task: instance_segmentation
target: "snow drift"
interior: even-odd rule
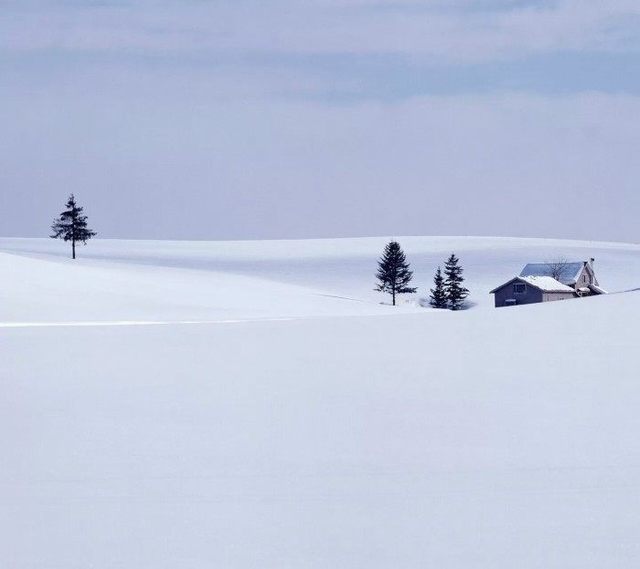
[[[33,240],[0,240],[0,321],[7,323],[53,323],[67,326],[0,328],[0,453],[0,565],[17,569],[75,567],[156,569],[228,567],[385,568],[632,568],[640,563],[640,429],[637,342],[640,292],[506,309],[493,310],[488,290],[520,271],[522,264],[555,256],[596,257],[600,283],[615,292],[640,285],[638,246],[550,241],[458,238],[401,238],[420,287],[427,287],[436,264],[454,249],[466,268],[474,309],[458,313],[405,306],[393,311],[370,289],[381,239],[262,243],[170,243],[97,241],[81,251],[80,263],[67,261],[59,244]],[[74,326],[116,320],[177,322],[144,326]],[[208,324],[179,324],[185,320],[213,321]]]

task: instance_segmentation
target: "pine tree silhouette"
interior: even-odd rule
[[[445,277],[444,286],[448,307],[452,310],[459,310],[463,305],[465,300],[469,293],[468,289],[462,286],[465,278],[462,276],[463,270],[459,263],[459,259],[452,253],[445,264]]]
[[[444,278],[440,267],[438,267],[434,277],[434,288],[430,290],[430,305],[435,308],[448,308],[448,303],[444,283]]]
[[[382,256],[378,263],[378,271],[376,276],[379,282],[374,290],[391,294],[394,307],[396,303],[396,295],[404,293],[414,293],[418,289],[408,286],[413,277],[413,273],[409,268],[409,264],[398,242],[392,241],[386,245]]]
[[[71,194],[66,204],[66,210],[61,213],[59,217],[54,220],[51,228],[53,233],[50,237],[63,239],[65,241],[71,241],[72,247],[72,258],[76,259],[76,242],[81,242],[84,244],[97,234],[87,227],[87,216],[81,214],[84,208],[77,206],[74,195]]]

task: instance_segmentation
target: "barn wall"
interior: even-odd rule
[[[576,288],[584,287],[594,283],[594,279],[592,273],[586,265],[585,265],[580,274],[576,283]],[[583,278],[586,277],[586,280]]]
[[[506,300],[515,298],[518,306],[519,305],[543,302],[543,292],[527,284],[525,293],[517,295],[513,293],[513,283],[509,283],[496,291],[495,296],[495,307],[504,307]]]
[[[552,301],[563,300],[574,298],[574,293],[555,292],[557,293],[544,293],[543,301],[546,302]]]

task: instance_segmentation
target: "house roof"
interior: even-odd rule
[[[573,293],[574,289],[549,276],[527,276],[523,277],[518,277],[518,280],[524,281],[528,284],[545,292],[562,292]]]
[[[490,294],[494,294],[499,290],[517,281],[525,283],[544,292],[574,293],[574,289],[568,286],[563,284],[552,277],[546,276],[529,276],[525,277],[519,276],[520,277],[515,277],[491,291]]]
[[[565,285],[571,285],[576,283],[582,271],[587,263],[584,261],[574,262],[568,262],[561,267],[561,274],[557,280]],[[552,277],[554,267],[552,263],[529,263],[524,267],[519,276],[522,277]]]
[[[607,294],[607,291],[601,288],[600,286],[591,284],[588,288],[594,293],[597,294]]]

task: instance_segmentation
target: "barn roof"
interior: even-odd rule
[[[602,289],[601,287],[597,285],[592,284],[587,287],[592,291],[590,292],[592,292],[596,294],[608,294],[606,290]]]
[[[561,274],[557,280],[566,285],[570,285],[576,283],[586,263],[587,262],[582,261],[578,262],[568,262],[561,267]],[[553,272],[553,263],[528,263],[523,269],[520,274],[520,277],[552,277]]]
[[[549,276],[528,276],[522,277],[522,276],[517,279],[527,283],[534,287],[546,292],[562,292],[573,293],[574,289]]]
[[[574,289],[558,281],[552,277],[546,276],[529,276],[525,277],[519,276],[520,277],[515,277],[491,291],[490,294],[494,294],[499,290],[515,282],[522,282],[527,284],[544,292],[575,293]]]

